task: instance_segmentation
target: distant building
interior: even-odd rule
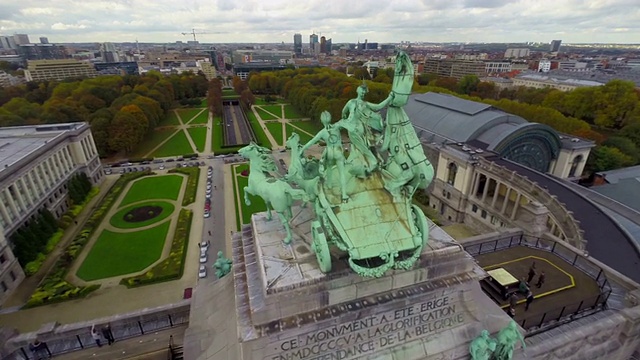
[[[296,33],[295,35],[294,33],[294,51],[295,55],[302,55],[302,36],[300,33]]]
[[[525,58],[530,56],[530,50],[527,48],[508,48],[505,52],[504,58]]]
[[[332,39],[330,38],[326,40],[326,51],[324,51],[328,54],[331,54],[332,50]]]
[[[205,76],[207,80],[211,80],[215,78],[216,78],[217,74],[216,69],[211,63],[207,61],[200,60],[196,62],[199,71],[203,71],[202,72]]]
[[[506,73],[512,71],[512,65],[511,61],[485,61],[485,69],[486,73],[490,74],[499,73]]]
[[[14,41],[16,45],[26,45],[31,43],[27,34],[14,34],[13,37]]]
[[[65,60],[44,60],[28,61],[28,68],[24,71],[26,80],[29,81],[52,80],[61,80],[69,78],[89,77],[90,78],[95,77],[98,75],[96,70],[92,64],[71,59],[67,59]]]
[[[233,65],[233,69],[234,75],[238,77],[243,80],[246,80],[251,72],[258,72],[280,70],[284,70],[287,66],[283,64],[257,63],[240,63]]]
[[[118,62],[114,63],[95,63],[94,66],[97,72],[101,75],[138,75],[138,64],[135,62]]]
[[[13,37],[14,36],[0,36],[0,49],[7,50],[13,50],[17,49],[17,46]]]
[[[28,60],[47,60],[64,59],[68,58],[66,50],[64,46],[52,44],[44,44],[38,43],[36,44],[23,44],[17,45],[17,52],[23,59]]]
[[[13,76],[1,70],[0,71],[0,87],[5,87],[14,86],[19,84],[24,83],[24,78],[20,77]]]
[[[41,44],[49,44],[49,41],[47,37],[40,37],[39,39]]]
[[[106,42],[101,44],[100,49],[101,56],[103,62],[112,63],[118,62],[120,61],[119,56],[114,45],[110,42]]]
[[[493,83],[498,91],[499,91],[513,87],[513,80],[508,78],[498,77],[485,77],[479,79],[484,82],[489,82]]]
[[[95,185],[104,179],[98,154],[88,123],[67,123],[65,124],[10,127],[0,128],[0,198],[0,304],[17,287],[24,278],[24,274],[12,252],[7,240],[16,230],[35,217],[41,210],[47,208],[57,219],[69,209],[67,181],[77,173],[84,172]]]
[[[522,86],[534,88],[552,88],[564,91],[570,91],[580,87],[601,86],[605,84],[595,81],[574,79],[570,78],[558,78],[551,76],[535,74],[523,74],[516,76],[513,80],[513,86]]]
[[[486,72],[485,69],[486,67],[484,62],[480,61],[452,60],[454,59],[428,59],[425,61],[424,72],[436,74],[436,75],[446,77],[452,77],[458,79],[460,79],[466,75],[476,75],[480,77],[484,76]]]
[[[550,44],[550,52],[559,52],[561,46],[562,40],[552,40]]]
[[[538,72],[548,72],[550,71],[552,66],[552,62],[550,60],[542,59],[544,60],[540,60],[538,64]]]
[[[279,50],[234,50],[232,53],[233,63],[235,64],[256,62],[277,63],[286,63],[293,59],[293,54],[291,51]]]
[[[315,34],[311,34],[309,38],[309,46],[311,50],[312,53],[315,48],[315,44],[319,42],[319,36],[314,33]]]

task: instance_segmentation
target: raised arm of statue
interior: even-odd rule
[[[366,103],[369,108],[374,111],[378,111],[382,109],[388,105],[393,99],[394,98],[394,94],[392,91],[387,98],[380,103],[379,104],[367,103],[369,102]]]
[[[301,148],[300,153],[300,158],[304,157],[304,152],[311,146],[315,144],[319,141],[322,140],[326,140],[328,136],[328,133],[326,129],[322,129],[310,140]]]

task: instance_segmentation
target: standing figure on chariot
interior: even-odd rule
[[[361,155],[366,164],[364,169],[353,166],[349,169],[357,176],[366,176],[372,172],[378,167],[379,161],[371,149],[375,142],[371,129],[382,131],[383,127],[382,118],[378,111],[387,106],[393,100],[393,94],[379,104],[370,103],[364,100],[364,97],[368,91],[367,84],[362,84],[357,89],[357,98],[349,100],[342,110],[342,119],[339,123],[341,127],[347,130],[351,144],[351,154],[349,157],[349,163],[353,165],[358,163],[357,158]]]

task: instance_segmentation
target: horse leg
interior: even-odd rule
[[[265,200],[266,207],[267,211],[267,220],[272,220],[272,215],[271,213],[272,207],[270,202]]]
[[[292,234],[288,219],[283,213],[277,212],[278,215],[284,227],[287,234],[284,240],[283,241],[286,245],[290,244],[292,240]]]
[[[248,196],[248,195],[250,192],[249,187],[247,186],[243,188],[244,194],[244,200],[246,205],[249,206],[251,205],[251,202]]]
[[[344,160],[338,160],[336,162],[339,174],[341,187],[342,200],[343,202],[347,202],[349,198],[346,192],[346,178]]]

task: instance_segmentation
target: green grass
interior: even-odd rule
[[[185,109],[178,109],[177,111],[183,123],[187,123],[203,109],[197,108],[187,108]]]
[[[288,104],[287,103],[284,107],[284,112],[286,120],[287,119],[297,119],[302,118],[304,117],[300,115],[297,109],[295,109],[292,105]]]
[[[186,136],[183,131],[180,131],[172,137],[161,147],[155,151],[152,155],[154,157],[165,157],[182,155],[192,153],[194,152]]]
[[[204,108],[208,107],[207,99],[206,98],[202,98],[200,105],[200,107],[206,107]]]
[[[223,89],[222,91],[222,95],[223,97],[228,96],[238,96],[238,95],[234,90],[230,89]]]
[[[246,224],[250,223],[251,216],[253,213],[266,211],[266,206],[264,200],[257,196],[249,195],[251,205],[247,206],[244,201],[244,189],[248,184],[248,177],[240,175],[242,171],[249,168],[249,164],[243,164],[234,166],[234,175],[237,180],[237,189],[234,181],[234,192],[239,193],[240,204],[242,211],[242,218],[240,219],[240,214],[236,210],[237,229],[240,230],[241,224]]]
[[[287,138],[293,133],[291,132],[297,132],[300,136],[300,142],[304,144],[313,138],[317,132],[314,125],[305,124],[305,126],[299,126],[300,124],[306,122],[291,122],[293,124],[306,131],[312,134],[312,136],[294,127],[288,122],[286,126]]]
[[[174,205],[170,203],[162,201],[154,201],[133,205],[122,209],[112,216],[110,220],[110,224],[115,227],[123,229],[130,229],[144,227],[161,221],[172,215],[172,214],[175,209]],[[149,220],[137,222],[129,222],[125,220],[125,216],[129,211],[142,206],[158,206],[162,208],[162,212],[157,216]]]
[[[279,145],[283,145],[283,135],[282,124],[279,122],[271,122],[265,124],[268,130],[272,135],[275,139]]]
[[[208,110],[205,110],[197,116],[192,120],[188,123],[192,125],[201,124],[207,124],[208,120],[208,114],[209,114]]]
[[[198,152],[203,152],[205,148],[207,129],[208,128],[204,126],[202,127],[192,127],[187,129],[188,132],[192,140],[196,146]]]
[[[170,223],[169,221],[149,229],[133,232],[121,233],[104,230],[100,235],[89,253],[76,273],[78,277],[86,281],[90,281],[138,272],[149,266],[159,259],[162,253]]]
[[[174,128],[165,128],[163,129],[155,129],[152,133],[148,134],[145,138],[141,143],[137,145],[136,149],[130,157],[133,158],[142,158],[170,136],[177,130]]]
[[[276,116],[274,116],[269,113],[268,113],[260,107],[255,107],[256,110],[260,116],[262,120],[274,120],[279,118]],[[274,113],[277,115],[279,112]]]
[[[176,114],[173,109],[171,109],[160,122],[157,126],[169,126],[180,125],[180,123]]]
[[[223,148],[224,142],[223,126],[222,121],[220,117],[215,117],[213,120],[212,135],[211,133],[212,139],[212,152],[217,155],[220,154],[226,154],[236,152],[241,147],[227,147]]]
[[[271,149],[272,145],[257,119],[255,115],[254,115],[252,111],[247,111],[246,113],[250,124],[256,136],[257,143],[262,146]]]
[[[152,176],[143,178],[135,181],[119,205],[120,207],[144,200],[158,199],[177,200],[179,195],[183,179],[181,176],[175,175],[165,175],[163,176]]]
[[[272,113],[278,116],[278,117],[282,117],[282,107],[279,105],[265,105],[267,106],[262,106],[262,110],[263,109]]]

